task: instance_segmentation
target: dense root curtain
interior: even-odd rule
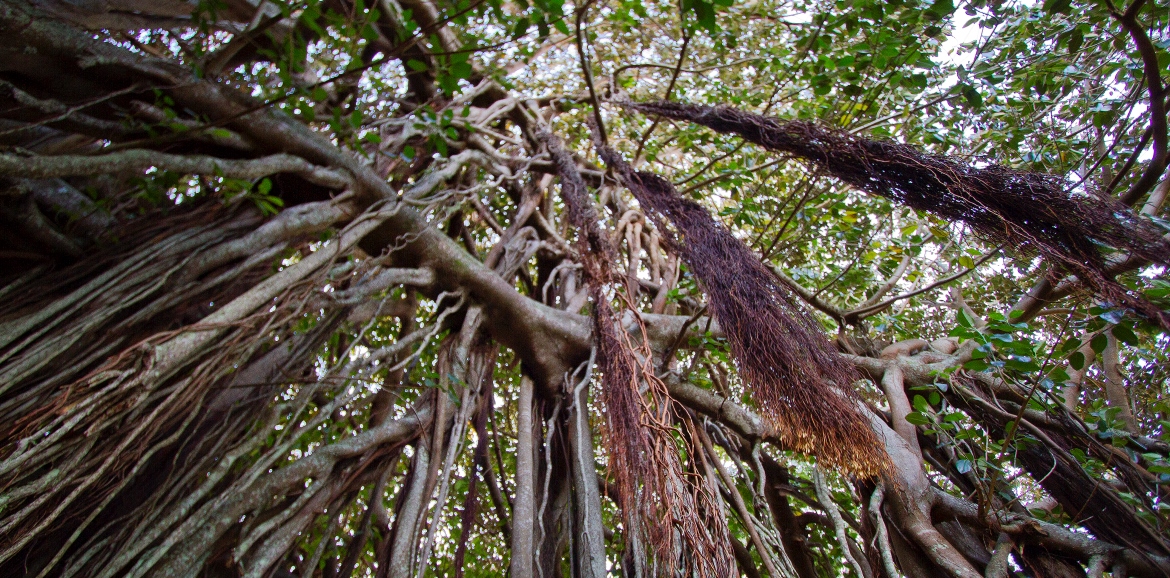
[[[654,174],[634,171],[614,150],[600,146],[600,158],[613,167],[667,240],[668,246],[680,255],[707,293],[710,310],[726,334],[733,356],[757,403],[792,449],[815,456],[825,463],[862,476],[878,474],[886,468],[888,459],[880,442],[857,407],[860,402],[850,386],[859,377],[851,365],[833,350],[818,323],[747,247],[697,203],[683,198],[668,181]]]
[[[789,154],[814,164],[820,170],[854,187],[942,217],[963,222],[980,235],[1023,252],[1041,254],[1060,269],[1075,274],[1106,299],[1132,308],[1170,329],[1170,315],[1111,279],[1101,247],[1106,246],[1157,264],[1170,265],[1170,244],[1153,225],[1116,200],[1095,195],[1073,193],[1062,179],[1049,175],[1015,170],[996,164],[978,167],[942,156],[927,154],[911,146],[890,141],[861,138],[839,130],[804,121],[785,121],[724,106],[715,107],[667,102],[639,103],[620,99],[620,105],[643,113],[698,123],[724,134],[736,134],[769,150]]]
[[[604,287],[612,277],[610,265],[616,258],[616,250],[598,225],[599,219],[577,167],[557,137],[543,129],[537,134],[552,156],[559,174],[569,222],[579,230],[577,243],[590,293],[597,364],[602,374],[602,400],[607,420],[604,427],[610,461],[608,471],[616,482],[626,530],[626,543],[647,566],[655,566],[662,576],[676,575],[676,570],[687,576],[714,577],[731,575],[736,569],[726,522],[716,504],[718,490],[707,485],[705,477],[684,471],[674,435],[672,402],[666,386],[654,373],[652,354],[644,334],[637,344],[621,325]],[[639,554],[643,545],[649,546],[654,565]],[[692,442],[687,453],[698,450]]]

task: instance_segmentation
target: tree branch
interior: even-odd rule
[[[296,156],[282,153],[251,160],[230,160],[201,155],[176,155],[145,149],[132,149],[103,155],[18,156],[13,154],[0,154],[0,175],[15,177],[39,179],[143,171],[151,168],[182,173],[211,175],[248,180],[252,180],[278,173],[292,173],[301,175],[311,182],[333,189],[343,189],[350,186],[352,179],[340,171],[314,165]]]

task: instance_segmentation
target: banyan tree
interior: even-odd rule
[[[1167,215],[1170,12],[1164,2],[1009,1],[643,0],[3,0],[0,10],[0,575],[47,577],[723,577],[1170,577],[1170,221]]]

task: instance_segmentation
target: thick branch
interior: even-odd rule
[[[351,179],[341,172],[313,165],[301,158],[287,154],[278,154],[251,160],[230,160],[200,155],[174,155],[146,149],[131,149],[108,154],[91,156],[73,155],[23,157],[11,154],[0,154],[0,175],[38,179],[143,171],[152,168],[174,172],[220,176],[239,179],[252,180],[278,173],[292,173],[301,175],[311,182],[333,189],[348,188]]]

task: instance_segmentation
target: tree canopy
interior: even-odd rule
[[[580,0],[7,0],[0,3],[0,553],[0,575],[85,577],[619,576],[1104,577],[1170,577],[1170,176],[1170,7],[1165,0],[1003,0]]]

